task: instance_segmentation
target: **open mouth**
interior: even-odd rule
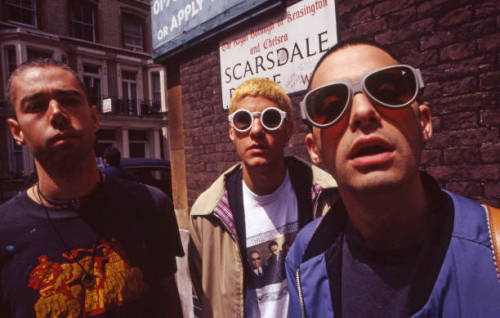
[[[380,145],[370,145],[363,147],[354,153],[352,157],[353,158],[375,155],[386,152],[392,150],[387,147]]]
[[[358,140],[353,146],[348,156],[348,159],[351,160],[354,165],[360,168],[368,168],[368,167],[384,165],[392,161],[393,157],[394,146],[392,145],[384,139],[377,137],[367,138]]]

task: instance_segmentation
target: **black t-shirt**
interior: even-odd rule
[[[133,182],[111,178],[107,178],[106,182],[98,187],[88,196],[82,199],[79,209],[46,208],[32,201],[24,191],[0,207],[0,317],[157,317],[166,316],[163,308],[166,301],[161,292],[160,282],[176,272],[175,256],[183,254],[173,207],[169,198],[157,189]]]
[[[433,287],[449,244],[453,222],[453,204],[448,197],[443,195],[436,182],[423,173],[423,181],[432,203],[430,232],[425,241],[410,247],[394,250],[379,250],[368,247],[357,232],[351,226],[344,206],[341,200],[336,203],[331,212],[338,216],[336,221],[332,221],[338,228],[336,238],[326,251],[326,260],[332,298],[336,317],[408,317],[421,309],[428,299]]]

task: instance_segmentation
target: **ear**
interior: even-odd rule
[[[19,146],[23,146],[25,143],[24,136],[21,128],[17,120],[10,117],[7,121],[12,135],[14,140]]]
[[[305,137],[306,148],[307,148],[311,160],[314,164],[318,165],[322,164],[322,161],[319,149],[320,149],[316,142],[312,132],[308,132]]]
[[[422,104],[418,106],[419,116],[419,121],[422,138],[422,141],[425,143],[431,139],[433,133],[432,124],[432,119],[428,105],[424,104]]]
[[[229,135],[229,137],[233,143],[236,138],[236,134],[231,124],[232,123],[228,123]]]
[[[95,105],[91,106],[91,117],[94,124],[94,132],[97,132],[99,129],[99,119],[97,109]]]

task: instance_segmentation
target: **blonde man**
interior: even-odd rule
[[[330,188],[336,185],[331,176],[319,169],[292,157],[285,157],[284,149],[293,132],[292,108],[290,99],[279,85],[267,79],[259,78],[246,81],[235,90],[229,110],[229,136],[234,145],[241,162],[224,172],[195,202],[191,211],[191,238],[189,250],[189,261],[191,278],[202,309],[201,317],[283,317],[287,316],[288,293],[284,268],[284,251],[276,251],[281,257],[271,264],[262,264],[265,273],[262,281],[257,282],[252,274],[251,255],[259,254],[262,260],[270,259],[271,255],[268,245],[273,240],[281,247],[285,241],[292,241],[297,231],[313,218],[312,205],[322,188]]]

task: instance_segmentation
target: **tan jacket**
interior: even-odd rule
[[[198,197],[191,210],[190,225],[190,241],[188,255],[189,269],[194,288],[202,307],[202,317],[235,318],[244,316],[244,268],[240,254],[240,251],[228,201],[225,180],[232,173],[241,167],[239,163],[224,172],[205,192]],[[313,201],[321,189],[336,187],[336,182],[328,173],[299,159],[301,168],[312,171],[313,182],[311,186]]]

